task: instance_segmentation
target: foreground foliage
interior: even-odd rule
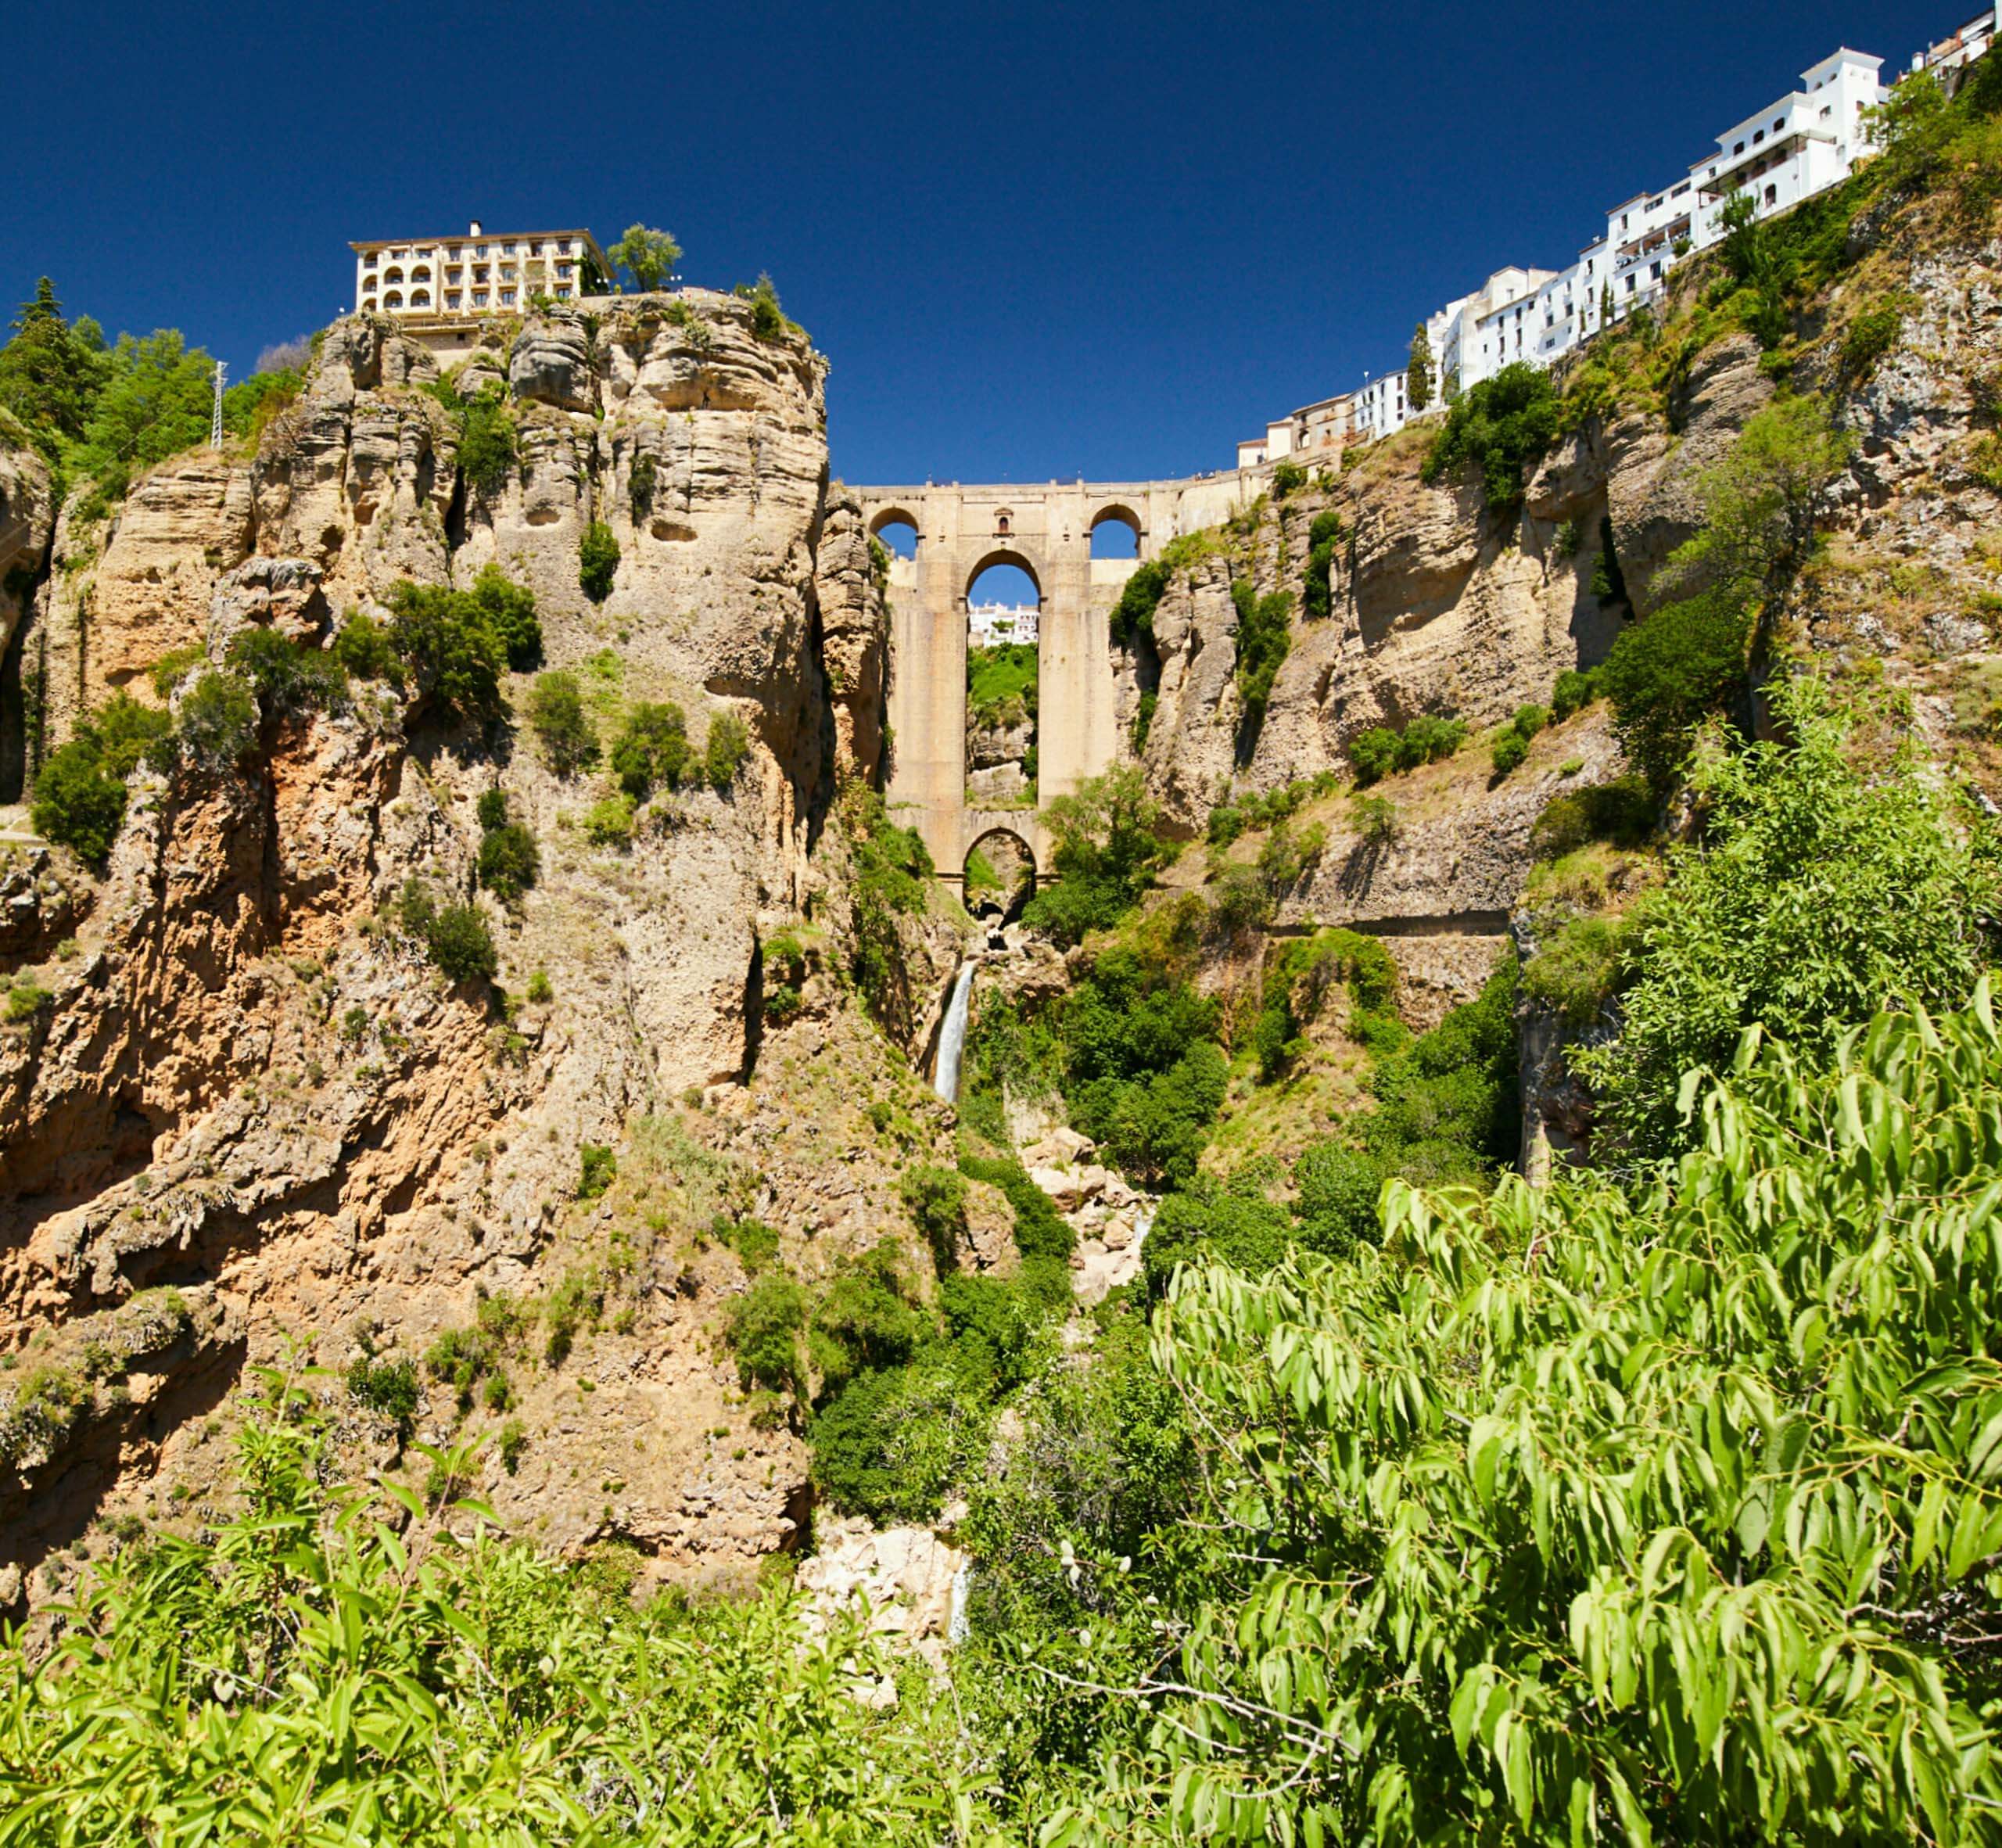
[[[1702,1145],[1635,1192],[1594,1175],[1566,1176],[1541,1196],[1511,1179],[1493,1197],[1387,1190],[1384,1247],[1254,1280],[1223,1269],[1183,1272],[1157,1327],[1156,1354],[1206,1436],[1196,1529],[1212,1537],[1200,1569],[1147,1587],[1173,1616],[1114,1593],[1110,1615],[1042,1657],[1107,1729],[1101,1788],[1051,1839],[1175,1832],[1215,1841],[1991,1841],[2002,1835],[1989,1737],[2002,1573],[2002,1368],[1997,1355],[2002,1258],[1993,1179],[2002,1157],[2002,1039],[1985,983],[1961,1014],[1885,1017],[1844,1036],[1824,1078],[1752,1035],[1728,1081],[1692,1085]],[[1175,1638],[1165,1661],[1135,1646],[1147,1628]],[[1116,1562],[1085,1562],[1116,1588]]]
[[[847,1627],[812,1645],[787,1598],[692,1609],[669,1599],[634,1611],[616,1556],[578,1570],[479,1535],[483,1509],[461,1502],[431,1545],[420,1498],[393,1484],[378,1495],[321,1488],[327,1464],[313,1401],[298,1384],[277,1383],[241,1444],[245,1511],[208,1541],[174,1540],[119,1558],[77,1609],[52,1654],[34,1667],[16,1649],[0,1660],[0,1840],[9,1843],[167,1843],[531,1844],[915,1842],[974,1835],[975,1800],[928,1702],[908,1699],[891,1713],[865,1708],[856,1694],[884,1667]]]

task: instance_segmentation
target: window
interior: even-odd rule
[[[484,282],[489,279],[490,270],[488,265],[480,264],[474,266],[472,279],[476,282]]]
[[[517,254],[518,246],[516,242],[510,241],[502,243],[501,250],[503,256],[512,256]]]
[[[503,305],[512,305],[515,300],[516,291],[511,288],[504,288],[500,292],[500,300]]]
[[[1783,132],[1785,124],[1785,117],[1775,119],[1773,126],[1773,131],[1776,134]]]
[[[568,285],[558,285],[554,292],[557,300],[570,300],[572,291]]]
[[[377,253],[371,252],[365,254],[363,260],[364,267],[371,270],[376,267],[379,260]]]
[[[1653,279],[1658,280],[1662,277],[1663,266],[1659,260],[1656,260],[1651,266],[1651,275]]]
[[[1772,206],[1777,204],[1777,185],[1770,184],[1764,188],[1764,203],[1768,206]]]
[[[516,266],[510,264],[503,264],[500,268],[500,279],[504,282],[515,279],[516,274]]]
[[[1745,143],[1742,140],[1735,144],[1733,153],[1734,156],[1744,154],[1745,149]]]
[[[569,255],[572,251],[572,240],[567,238],[557,240],[556,249],[558,255]]]
[[[446,254],[448,259],[455,263],[460,260],[461,254],[461,246],[454,244],[447,247]]]
[[[539,240],[529,242],[528,254],[532,257],[540,257],[542,253],[542,244]]]
[[[487,305],[489,299],[489,292],[483,289],[477,289],[472,292],[472,303],[476,307],[483,307]]]
[[[572,275],[573,265],[567,262],[558,262],[555,267],[555,273],[559,278],[568,279]]]
[[[1765,131],[1762,130],[1756,132],[1753,137],[1753,145],[1756,146],[1762,144],[1765,138]]]
[[[1635,292],[1637,285],[1636,278],[1631,273],[1626,278],[1626,290],[1630,296]]]
[[[452,290],[447,294],[446,300],[447,305],[454,309],[461,306],[461,293],[457,290]]]
[[[1819,112],[1819,119],[1825,120],[1830,119],[1832,111],[1832,106],[1823,106]]]
[[[484,259],[489,256],[489,245],[482,242],[475,247],[474,253],[476,257]]]

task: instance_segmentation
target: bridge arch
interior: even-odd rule
[[[871,536],[881,540],[895,557],[914,558],[923,534],[915,515],[902,507],[892,505],[881,509],[870,519],[867,529]]]
[[[1046,597],[1044,572],[1025,552],[1010,544],[991,548],[974,564],[966,575],[961,594],[963,601],[970,601],[974,587],[985,572],[997,566],[1013,567],[1029,577],[1039,606]]]
[[[1023,834],[1006,826],[988,826],[970,844],[962,864],[962,895],[968,912],[1002,922],[1012,921],[1035,893],[1037,875],[1033,848]]]

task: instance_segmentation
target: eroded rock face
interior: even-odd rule
[[[0,442],[0,651],[7,648],[27,610],[33,587],[45,560],[53,535],[56,514],[51,472],[41,455]]]
[[[597,327],[556,316],[465,362],[460,389],[505,382],[516,463],[490,492],[459,479],[460,422],[430,355],[388,326],[353,320],[328,332],[300,400],[272,422],[254,458],[195,454],[147,477],[108,522],[66,518],[35,620],[50,652],[82,663],[51,706],[50,745],[113,686],[154,698],[147,668],[171,648],[205,643],[213,659],[252,625],[319,643],[349,607],[384,605],[398,580],[465,586],[489,561],[536,590],[547,664],[583,674],[601,728],[640,698],[678,702],[698,756],[726,715],[747,724],[749,750],[734,771],[655,792],[626,843],[586,832],[579,817],[612,788],[605,767],[558,777],[524,727],[472,732],[364,684],[348,712],[271,717],[246,771],[135,774],[127,821],[93,906],[40,864],[0,885],[8,955],[34,959],[49,1002],[0,1035],[0,1344],[62,1356],[147,1289],[174,1289],[192,1307],[134,1435],[131,1400],[86,1393],[74,1429],[0,1487],[0,1534],[20,1534],[7,1581],[45,1596],[61,1577],[48,1552],[110,1508],[170,1518],[174,1487],[212,1495],[219,1473],[201,1423],[243,1376],[300,1343],[337,1373],[369,1352],[418,1361],[439,1330],[469,1323],[481,1293],[533,1298],[601,1259],[611,1211],[579,1200],[580,1149],[601,1144],[678,1176],[741,1175],[741,1205],[784,1223],[809,1275],[877,1238],[895,1213],[899,1146],[876,1147],[853,1081],[885,1049],[866,1037],[820,975],[790,1024],[764,1022],[756,983],[760,938],[831,895],[809,856],[840,771],[868,776],[881,756],[886,615],[857,508],[827,497],[821,361],[795,330],[762,341],[731,297],[622,303]],[[676,1576],[729,1578],[800,1534],[805,1449],[782,1423],[757,1423],[716,1331],[746,1274],[726,1248],[676,1243],[713,1215],[622,1200],[626,1308],[579,1335],[577,1360],[511,1358],[526,1449],[483,1466],[496,1508],[561,1547],[622,1534]],[[795,1045],[841,1068],[863,1186],[832,1185],[823,1162],[739,1161],[728,1118],[687,1100],[752,1096],[760,1054],[791,1070]],[[442,904],[475,899],[497,942],[499,989],[447,982],[396,920],[412,881]],[[479,894],[479,796],[497,788],[538,842],[540,877],[511,909]],[[593,519],[613,528],[622,555],[610,597],[594,605],[579,585],[578,542]],[[328,1405],[370,1467],[394,1460],[394,1432],[361,1425],[336,1384]],[[423,1413],[418,1434],[450,1435],[449,1397]],[[867,1094],[923,1090],[884,1066]],[[924,964],[913,1014],[927,1018],[934,971]],[[827,1112],[784,1134],[811,1142]],[[578,1416],[583,1365],[597,1394]]]

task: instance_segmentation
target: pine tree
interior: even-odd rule
[[[0,351],[0,404],[24,422],[39,444],[53,455],[63,440],[79,438],[109,370],[101,332],[95,322],[82,318],[73,327],[64,319],[50,278],[42,277],[33,300],[23,304],[13,326],[13,338]]]
[[[1408,370],[1407,396],[1409,409],[1414,412],[1423,411],[1431,404],[1433,397],[1434,377],[1432,353],[1426,327],[1422,323],[1417,326],[1411,346]]]

